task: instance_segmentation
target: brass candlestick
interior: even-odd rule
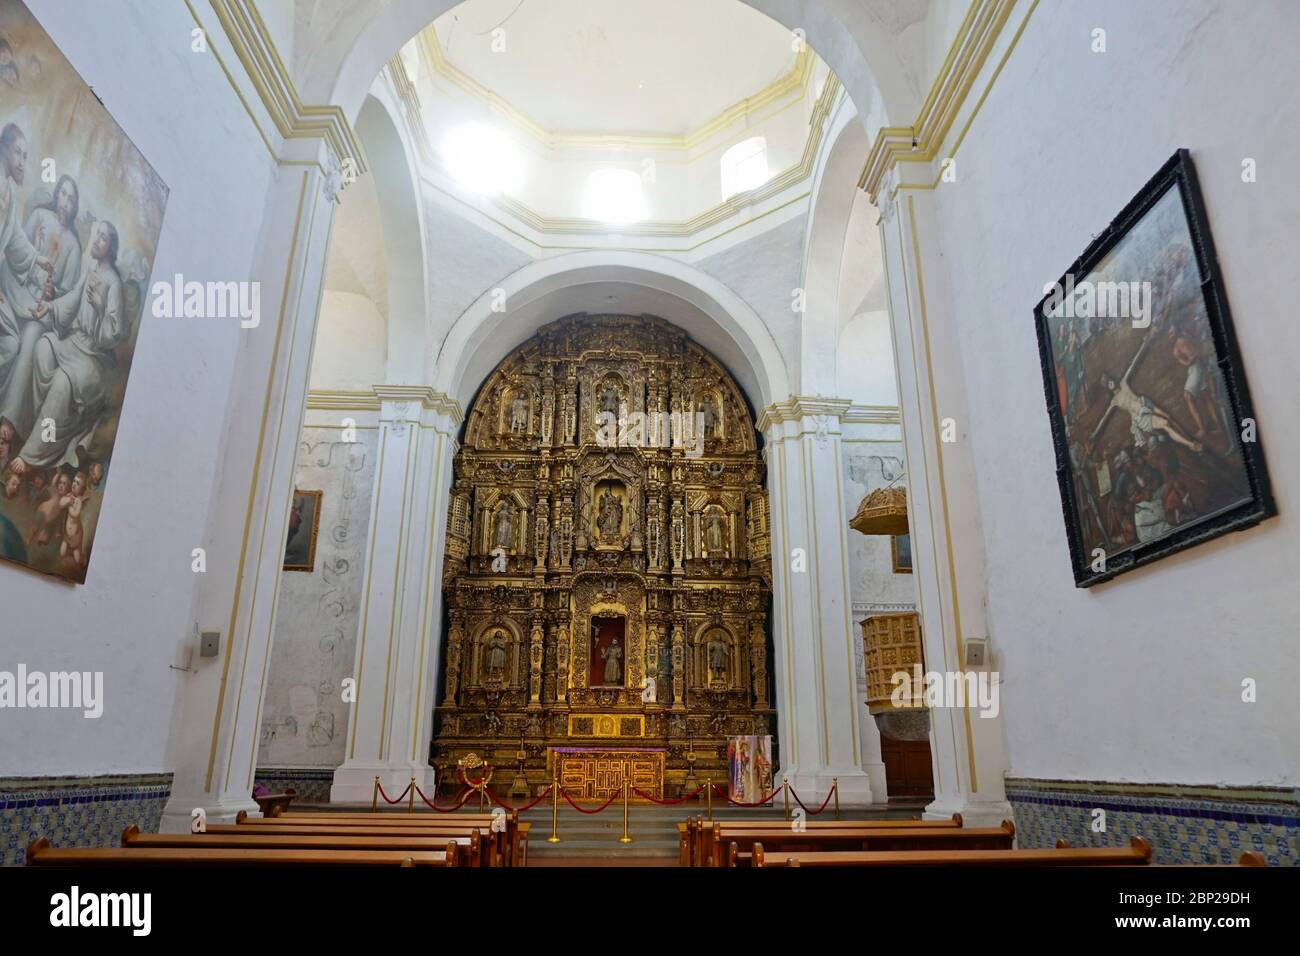
[[[683,795],[691,793],[697,787],[697,779],[695,775],[695,764],[697,757],[694,753],[693,748],[693,743],[688,742],[688,752],[686,756],[686,760],[688,765],[688,771],[683,784]]]
[[[529,795],[527,778],[524,771],[524,767],[527,756],[524,738],[521,734],[520,746],[516,753],[517,763],[517,771],[510,790],[510,798],[520,797],[526,801]]]

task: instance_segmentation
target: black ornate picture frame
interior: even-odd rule
[[[1276,513],[1261,443],[1200,188],[1189,151],[1181,148],[1169,159],[1055,284],[1049,285],[1034,312],[1047,409],[1051,425],[1059,486],[1076,587],[1088,587],[1228,532],[1250,527]]]

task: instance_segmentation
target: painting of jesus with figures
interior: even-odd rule
[[[1048,294],[1037,313],[1048,405],[1056,440],[1062,495],[1074,553],[1076,583],[1083,587],[1166,553],[1264,518],[1272,511],[1257,434],[1213,258],[1207,225],[1192,222],[1200,203],[1188,157],[1180,152],[1116,224]]]
[[[80,584],[86,580],[145,298],[167,198],[167,188],[21,1],[0,0],[0,557]]]

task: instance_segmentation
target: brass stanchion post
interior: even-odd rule
[[[379,792],[379,777],[377,774],[374,778],[374,784],[372,796],[372,812],[377,812],[377,804]]]
[[[547,838],[547,842],[552,844],[561,842],[558,836],[558,808],[559,790],[557,774],[553,770],[552,785],[552,830],[551,835]]]
[[[838,778],[833,776],[833,789],[835,805],[835,818],[837,822],[841,819],[840,810],[840,805],[838,791]]]
[[[705,784],[708,819],[710,823],[713,821],[712,810],[712,787],[711,778],[706,778]]]
[[[633,841],[628,831],[629,806],[630,796],[629,780],[625,772],[623,780],[624,801],[624,824],[623,833],[619,840],[620,843],[627,844]]]
[[[788,778],[783,778],[782,788],[784,797],[784,817],[786,821],[790,821],[790,812],[789,789]]]
[[[415,794],[415,777],[411,777],[408,792],[408,814],[413,812],[413,806]]]

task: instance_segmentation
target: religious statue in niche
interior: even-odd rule
[[[724,551],[724,531],[722,513],[715,509],[709,511],[705,520],[705,534],[706,548],[710,555],[715,555]]]
[[[597,528],[602,541],[610,541],[617,540],[621,534],[623,515],[623,505],[620,499],[611,486],[606,485],[600,496],[598,502]]]
[[[625,619],[621,616],[597,617],[592,623],[592,650],[590,657],[589,685],[593,687],[622,687],[624,683],[624,655]]]
[[[701,404],[700,412],[703,425],[704,439],[710,440],[716,437],[716,433],[719,415],[712,394],[706,394]]]
[[[502,629],[496,629],[487,642],[485,650],[485,664],[484,668],[487,680],[491,682],[501,682],[504,677],[507,665],[507,648]]]
[[[521,390],[515,393],[510,408],[510,434],[526,435],[528,428],[529,406],[527,394]]]
[[[506,550],[510,550],[513,544],[514,510],[511,504],[507,500],[497,512],[495,523],[495,545]]]
[[[609,646],[603,650],[601,655],[604,662],[604,685],[622,685],[622,667],[621,663],[623,654],[619,640],[616,636]]]
[[[710,637],[707,646],[711,683],[718,684],[725,684],[726,680],[730,650],[722,632],[714,631]]]
[[[619,408],[619,397],[618,392],[613,384],[607,384],[602,393],[600,409],[602,415],[610,415],[617,420]]]

